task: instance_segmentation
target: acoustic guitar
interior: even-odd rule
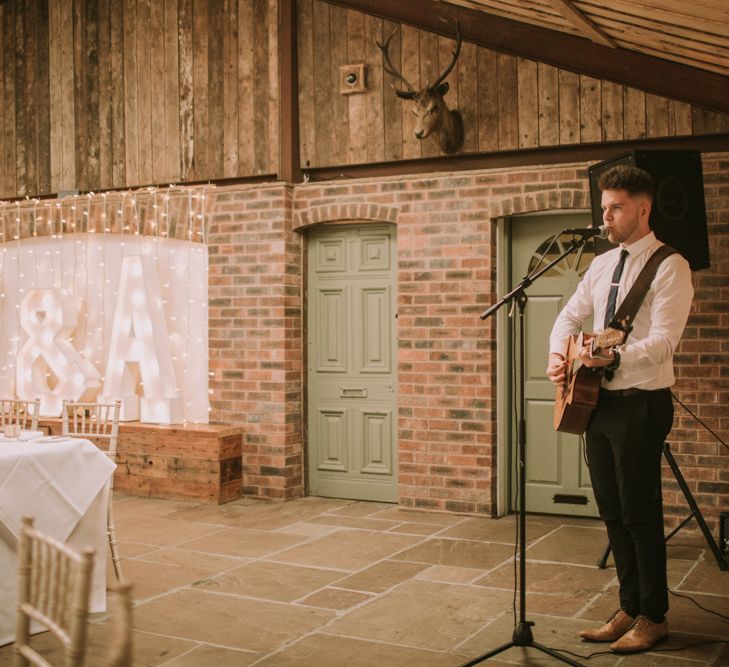
[[[621,344],[625,337],[625,333],[617,329],[608,329],[604,332],[593,334],[580,333],[569,337],[565,358],[566,362],[565,381],[557,390],[554,410],[553,427],[557,431],[581,435],[586,430],[591,414],[597,405],[603,372],[603,368],[590,368],[580,363],[579,356],[586,343],[591,345],[591,355],[598,355],[601,350],[608,349]]]

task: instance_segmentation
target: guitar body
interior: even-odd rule
[[[585,344],[584,333],[569,337],[565,358],[566,362],[565,381],[557,390],[554,413],[553,426],[556,431],[581,435],[586,429],[593,411],[597,405],[603,373],[601,369],[592,369],[579,363],[579,356]],[[603,334],[591,337],[590,341],[594,351],[620,344],[624,338],[624,333],[616,330],[609,330]]]
[[[554,429],[558,431],[580,435],[585,432],[592,413],[597,405],[602,374],[584,366],[580,367],[572,376],[571,381],[567,383],[558,389],[557,401],[560,405],[560,409],[555,409],[554,420]]]

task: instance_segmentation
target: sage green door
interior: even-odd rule
[[[311,495],[391,502],[397,501],[396,385],[396,248],[395,227],[390,225],[336,225],[313,230],[309,235],[308,250],[307,331],[308,349],[308,482]]]
[[[574,291],[597,251],[603,250],[600,244],[590,241],[577,253],[570,255],[534,282],[527,290],[528,300],[525,313],[525,409],[527,451],[526,478],[526,510],[532,512],[592,516],[598,516],[580,436],[553,431],[555,388],[545,375],[548,357],[549,335],[556,317]],[[549,242],[561,229],[591,226],[590,214],[531,215],[512,219],[511,234],[511,284],[515,285],[533,268],[544,265],[560,254],[573,236],[560,236],[544,258],[540,259]],[[512,462],[516,455],[517,445],[516,429],[512,425]],[[512,381],[518,392],[518,368]],[[511,350],[515,343],[512,336]],[[512,493],[512,505],[516,497]],[[515,311],[514,320],[519,319]]]

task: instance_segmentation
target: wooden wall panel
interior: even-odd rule
[[[665,136],[672,134],[669,119],[670,106],[667,98],[661,96],[650,94],[645,94],[645,113],[646,129],[645,136],[650,137],[656,137]]]
[[[332,153],[332,128],[333,120],[331,99],[333,88],[330,81],[331,63],[330,18],[330,5],[315,1],[313,7],[313,49],[314,65],[311,70],[300,75],[300,81],[304,81],[304,76],[308,75],[307,87],[309,94],[313,93],[315,108],[315,142],[312,153],[307,155],[307,162],[316,167],[319,159],[326,160],[328,164],[333,164]]]
[[[451,78],[456,76],[458,83],[458,108],[463,119],[464,129],[464,135],[463,152],[479,152],[479,111],[478,88],[474,84],[478,79],[478,50],[475,45],[468,43],[463,43],[457,67],[451,74]]]
[[[623,91],[623,135],[625,139],[640,139],[645,138],[647,133],[646,94],[642,91],[626,86]]]
[[[405,78],[415,88],[420,88],[420,31],[407,25],[402,25],[400,29],[401,41],[401,52],[400,71]],[[414,137],[416,122],[414,115],[409,107],[398,100],[402,121],[403,144],[402,151],[402,157],[406,159],[416,159],[422,157],[422,143]],[[385,81],[390,86],[394,85],[399,88],[403,88],[402,84],[389,75],[385,75]],[[398,63],[392,52],[389,57],[396,68]]]
[[[371,94],[357,97],[364,97],[366,120],[365,134],[363,138],[368,162],[380,162],[386,160],[384,122],[385,104],[384,95],[391,96],[384,90],[383,77],[383,70],[373,68],[366,72],[366,78]],[[364,48],[364,62],[373,62],[380,52],[376,44],[383,41],[383,21],[379,18],[367,15],[365,19]],[[302,116],[300,124],[303,128],[304,119]],[[401,144],[401,137],[397,142]]]
[[[182,99],[180,81],[179,10],[179,0],[164,0],[164,21],[163,30],[164,52],[164,128],[165,140],[163,148],[165,154],[164,161],[163,181],[170,183],[180,180],[182,175],[181,136]]]
[[[6,8],[0,4],[0,192],[5,191],[6,185],[4,181],[5,171],[5,94],[5,38],[3,26],[4,25]]]
[[[314,74],[315,69],[314,58],[314,27],[313,0],[297,0],[299,30],[297,48],[298,66],[299,74],[298,78],[300,154],[301,164],[304,168],[312,165],[312,161],[316,161],[316,117],[320,110],[316,105],[315,83]]]
[[[126,176],[125,141],[124,69],[124,4],[116,0],[110,0],[110,62],[111,148],[111,187],[118,188],[128,183]],[[101,187],[107,187],[106,182],[102,181]]]
[[[537,74],[538,65],[535,61],[518,58],[517,63],[518,91],[518,126],[519,148],[530,148],[539,146],[539,90]]]
[[[403,155],[403,116],[402,105],[394,94],[390,84],[390,78],[381,72],[380,77],[382,88],[385,160],[394,160],[401,159]],[[392,62],[401,62],[402,56],[402,48],[401,33],[399,24],[388,21],[383,21],[382,30],[382,38],[387,39],[391,34],[395,34],[389,46]],[[380,50],[368,52],[375,57],[367,63],[381,61]],[[380,68],[371,67],[372,70]]]
[[[222,143],[224,151],[223,160],[223,175],[228,178],[237,176],[238,170],[238,31],[238,5],[237,0],[225,0],[225,23],[223,35],[223,75],[224,79],[223,88],[223,139]]]
[[[191,180],[202,180],[209,171],[209,151],[210,147],[208,135],[208,97],[207,92],[209,88],[208,47],[208,23],[207,0],[193,0],[193,118],[194,143]]]
[[[558,98],[559,134],[558,143],[562,145],[576,144],[580,142],[581,107],[580,102],[580,75],[564,70],[558,70],[558,85],[557,92]]]
[[[278,167],[278,0],[16,0],[0,4],[0,197],[47,194],[70,190],[94,190],[275,174]],[[346,25],[339,45],[347,53]],[[349,152],[349,138],[340,141],[340,151]],[[360,134],[362,146],[367,136],[366,127]],[[366,48],[363,33],[359,48]],[[359,14],[352,20],[364,23]]]
[[[329,71],[329,80],[331,88],[332,122],[331,128],[332,142],[332,158],[335,164],[347,164],[349,159],[348,145],[349,141],[349,110],[347,97],[339,93],[339,66],[347,64],[349,39],[347,21],[347,10],[340,6],[332,5],[330,9],[330,33],[331,57]],[[326,77],[327,72],[321,72]]]
[[[136,0],[124,0],[124,11],[123,15],[124,27],[123,51],[124,55],[123,69],[124,91],[124,118],[125,170],[127,183],[141,183],[139,165],[138,98],[138,76],[136,38],[137,6]]]
[[[365,96],[357,94],[342,98],[347,101],[348,109],[348,163],[356,163],[361,161],[367,152],[367,101]],[[348,10],[346,15],[348,40],[347,55],[347,63],[359,63],[365,61],[365,16],[360,12]]]
[[[497,54],[497,70],[498,124],[499,150],[512,150],[519,147],[519,130],[518,97],[518,59],[509,55]]]
[[[683,136],[692,134],[693,130],[692,125],[692,106],[686,103],[673,100],[669,100],[669,131],[671,135]]]
[[[538,68],[539,109],[538,113],[539,119],[539,132],[538,141],[539,145],[556,145],[560,144],[559,103],[559,70],[552,66],[540,62]]]
[[[112,163],[113,152],[112,147],[112,100],[111,13],[110,0],[99,0],[98,5],[98,74],[99,110],[99,183],[112,183],[113,176]]]
[[[496,52],[486,49],[477,49],[477,56],[478,65],[477,70],[477,81],[481,85],[487,87],[483,94],[476,95],[479,101],[478,118],[479,151],[490,152],[498,150],[499,143],[498,126],[498,68]]]
[[[49,192],[51,188],[51,170],[50,143],[47,139],[50,135],[51,121],[48,100],[48,92],[50,88],[49,37],[47,27],[49,20],[49,10],[48,3],[43,0],[35,0],[37,46],[34,53],[34,57],[37,64],[36,85],[32,95],[38,102],[36,109],[36,138],[38,173],[38,190],[42,192]]]
[[[208,111],[207,126],[209,150],[208,158],[209,162],[205,177],[219,179],[225,176],[224,162],[224,117],[225,107],[224,84],[224,36],[225,30],[228,26],[224,20],[225,12],[225,0],[208,0],[208,79]]]
[[[419,44],[420,56],[419,60],[420,68],[419,77],[420,85],[424,86],[436,80],[440,71],[440,61],[439,57],[440,47],[438,35],[425,31],[419,31]],[[439,151],[437,142],[433,139],[428,141],[419,141],[421,157],[432,157],[438,155]],[[446,98],[451,100],[457,97],[457,92],[451,94],[450,92]],[[406,106],[406,111],[411,110]]]
[[[362,23],[350,9],[346,25],[332,17],[340,10],[323,0],[299,0],[299,76],[302,167],[326,167],[344,164],[411,159],[441,155],[436,138],[419,141],[413,135],[416,120],[408,103],[395,97],[391,84],[401,87],[401,83],[383,71],[381,54],[374,41],[392,35],[389,52],[393,63],[415,88],[433,80],[450,60],[454,40],[411,27],[364,16],[365,44],[362,50]],[[575,144],[725,132],[729,115],[703,110],[640,90],[464,43],[456,66],[447,79],[451,87],[445,99],[451,108],[458,108],[464,118],[464,145],[461,153],[489,152]],[[368,87],[364,95],[341,96],[335,75],[339,67],[361,57],[367,69]],[[349,145],[341,147],[344,128],[348,128]],[[321,89],[327,82],[326,71],[331,73],[329,90]],[[366,108],[366,121],[363,125],[362,107]]]
[[[602,81],[601,85],[602,93],[602,114],[601,118],[602,130],[602,141],[618,141],[623,139],[623,115],[624,111],[623,102],[623,87],[619,84],[609,81]]]
[[[152,174],[159,178],[166,176],[166,120],[165,105],[167,73],[165,66],[165,0],[151,0],[149,7],[150,26],[148,31],[150,56],[150,84],[149,89],[150,111],[151,149],[151,171],[150,178],[154,178]]]
[[[0,4],[0,197],[30,196],[72,190],[84,191],[276,174],[278,167],[278,0],[17,0]],[[299,122],[301,161],[303,168],[422,158],[441,154],[436,137],[421,141],[414,137],[415,118],[408,103],[396,98],[391,84],[401,85],[383,71],[381,54],[375,42],[392,36],[389,55],[415,88],[433,81],[450,61],[454,40],[333,5],[323,0],[298,0]],[[448,105],[459,110],[464,120],[464,153],[501,151],[582,143],[728,132],[729,116],[641,91],[464,43],[458,63],[449,76]],[[339,66],[364,62],[368,88],[364,94],[342,95],[339,91]]]
[[[26,103],[26,40],[24,16],[26,8],[24,4],[18,4],[14,17],[14,38],[11,63],[14,67],[15,97],[13,101],[16,112],[15,119],[16,166],[18,185],[18,195],[28,195],[28,151],[30,147],[29,142],[29,121]]]
[[[194,129],[193,64],[193,0],[179,0],[178,9],[179,80],[179,120],[180,142],[180,180],[185,181],[191,180],[193,176],[195,133]]]
[[[257,110],[257,114],[263,112],[264,117],[268,119],[268,131],[267,135],[268,159],[261,167],[257,173],[264,173],[271,164],[275,173],[278,169],[280,152],[278,106],[277,101],[280,97],[279,84],[279,54],[277,30],[278,26],[278,0],[267,0],[266,26],[270,26],[267,31],[268,47],[268,83],[266,103],[262,110]]]

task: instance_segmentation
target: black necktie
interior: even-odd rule
[[[616,266],[612,277],[604,323],[604,329],[607,329],[615,314],[617,297],[620,281],[624,266],[626,257],[629,252],[625,249],[621,249],[619,261]]]

